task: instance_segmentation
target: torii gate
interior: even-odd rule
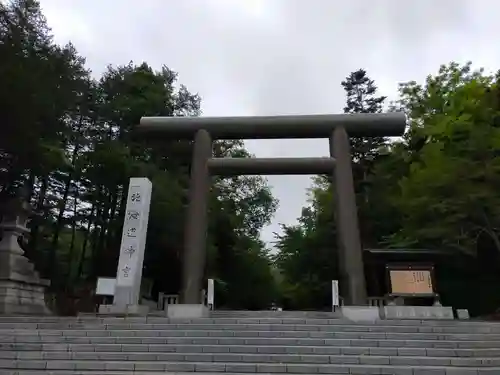
[[[341,262],[341,278],[340,283],[346,303],[352,305],[366,305],[366,285],[353,182],[349,136],[362,137],[399,136],[403,134],[407,123],[406,116],[402,113],[381,113],[379,114],[360,114],[236,117],[142,117],[137,130],[141,137],[152,139],[194,139],[188,212],[185,227],[185,244],[181,302],[185,304],[199,304],[206,261],[207,221],[207,205],[211,174],[225,176],[238,175],[331,174],[334,178],[335,185],[339,249]],[[330,142],[330,157],[302,158],[212,158],[212,140],[217,139],[291,139],[293,138],[328,138]]]

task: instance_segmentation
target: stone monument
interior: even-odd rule
[[[101,305],[99,309],[99,313],[118,314],[146,314],[148,309],[147,306],[140,305],[141,283],[146,240],[152,187],[151,181],[146,178],[131,178],[129,185],[128,195],[123,227],[121,245],[116,278],[113,305]]]
[[[30,205],[19,197],[7,199],[0,208],[3,214],[2,220],[0,224],[0,233],[1,237],[0,246],[0,314],[45,315],[50,315],[51,313],[45,302],[45,290],[50,285],[50,281],[41,278],[30,261],[24,256],[24,252],[19,243],[20,238],[29,231],[26,226],[32,212]]]

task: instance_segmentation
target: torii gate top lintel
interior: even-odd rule
[[[141,138],[168,139],[193,139],[198,130],[204,129],[209,132],[213,139],[270,139],[329,138],[336,127],[344,127],[349,136],[366,137],[393,136],[399,136],[403,134],[407,124],[406,114],[399,112],[391,113],[339,114],[269,116],[221,117],[142,117],[139,125],[136,129]]]
[[[346,302],[355,305],[366,305],[366,285],[352,172],[349,137],[359,137],[398,136],[403,134],[407,123],[405,114],[398,113],[281,116],[235,117],[143,117],[136,129],[135,136],[155,140],[193,140],[193,147],[189,201],[186,218],[182,302],[186,304],[199,304],[205,269],[208,222],[207,212],[211,173],[228,175],[253,174],[326,173],[330,172],[334,178],[337,225],[338,231],[339,251],[342,256],[341,284]],[[213,158],[213,139],[286,139],[288,138],[328,138],[330,145],[330,158],[291,159]]]

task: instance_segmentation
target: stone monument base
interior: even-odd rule
[[[380,320],[380,312],[379,307],[373,306],[340,306],[340,312],[342,317],[355,322],[360,321],[366,321],[371,322],[375,321]]]
[[[185,318],[189,319],[196,318],[203,318],[209,316],[209,308],[203,304],[172,304],[166,306],[166,316],[169,318]]]
[[[51,312],[48,308],[45,301],[45,292],[48,282],[44,283],[45,280],[38,280],[39,283],[33,284],[20,282],[12,280],[0,280],[0,314],[13,315],[13,314],[26,315],[51,315]]]
[[[384,306],[382,311],[384,319],[414,319],[423,320],[428,319],[433,320],[437,319],[444,320],[453,320],[454,316],[452,307],[436,306],[400,306],[393,305],[389,306]]]
[[[454,315],[452,307],[436,306],[404,306],[390,305],[382,307],[372,306],[344,306],[340,307],[341,316],[346,319],[353,321],[369,321],[373,322],[381,319],[394,320],[408,319],[427,320],[454,320]]]
[[[465,320],[470,319],[470,317],[468,309],[457,309],[456,312],[457,318],[461,320]]]
[[[98,311],[98,315],[125,315],[146,316],[149,312],[149,307],[144,305],[129,305],[123,306],[111,304],[106,305],[100,305]]]

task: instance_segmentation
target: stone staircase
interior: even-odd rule
[[[254,312],[221,312],[212,312],[211,318],[174,321],[159,317],[102,318],[98,317],[65,318],[59,317],[0,317],[0,375],[83,374],[122,374],[209,373],[224,372],[228,373],[363,374],[430,375],[500,375],[500,324],[466,321],[381,321],[374,323],[356,323],[332,317],[332,313]]]

